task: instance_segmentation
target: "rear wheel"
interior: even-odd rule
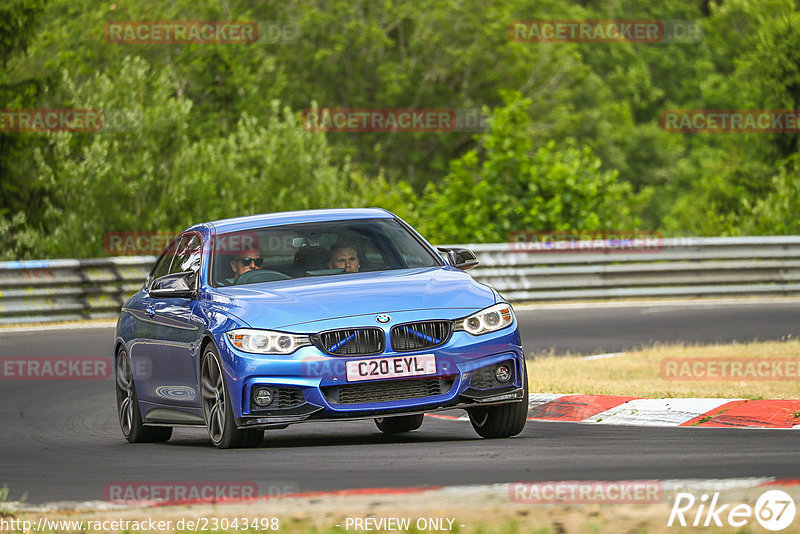
[[[129,357],[124,349],[120,347],[116,356],[116,396],[118,413],[121,429],[126,440],[132,443],[143,443],[164,442],[170,439],[172,432],[172,427],[164,427],[144,426],[133,377],[132,369]]]
[[[419,415],[397,416],[393,417],[379,418],[375,419],[376,426],[383,432],[392,434],[397,433],[402,433],[412,431],[420,428],[423,422],[424,415]]]
[[[257,447],[263,440],[264,431],[256,429],[241,430],[236,427],[230,399],[222,372],[218,354],[213,344],[209,344],[204,353],[201,369],[201,381],[202,401],[205,421],[209,435],[214,445],[219,448]]]
[[[523,400],[519,402],[508,403],[494,406],[476,407],[467,409],[473,429],[483,438],[504,438],[514,436],[520,433],[526,425],[529,400],[526,366],[523,360]]]

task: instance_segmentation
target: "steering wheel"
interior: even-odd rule
[[[234,283],[234,285],[238,285],[273,281],[291,279],[291,277],[281,272],[273,270],[255,269],[257,270],[251,270],[241,275]]]

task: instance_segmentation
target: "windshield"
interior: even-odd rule
[[[217,235],[212,244],[213,256],[210,280],[214,287],[259,283],[297,278],[340,275],[362,272],[441,266],[441,261],[414,235],[395,219],[360,219],[355,220],[284,225]]]

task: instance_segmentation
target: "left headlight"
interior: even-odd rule
[[[499,330],[513,324],[513,311],[510,305],[506,303],[500,303],[487,308],[465,318],[454,321],[454,330],[459,331],[465,331],[473,335],[480,335]]]
[[[303,346],[312,345],[308,335],[300,335],[267,330],[249,329],[238,329],[226,332],[226,335],[233,346],[245,352],[260,354],[289,354]]]

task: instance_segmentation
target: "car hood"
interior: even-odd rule
[[[222,287],[208,290],[206,297],[212,305],[234,314],[252,327],[281,329],[321,320],[366,314],[376,314],[425,309],[455,309],[478,310],[491,305],[495,302],[494,292],[486,285],[476,282],[465,272],[449,267],[430,268],[346,274],[252,284],[235,287]]]

